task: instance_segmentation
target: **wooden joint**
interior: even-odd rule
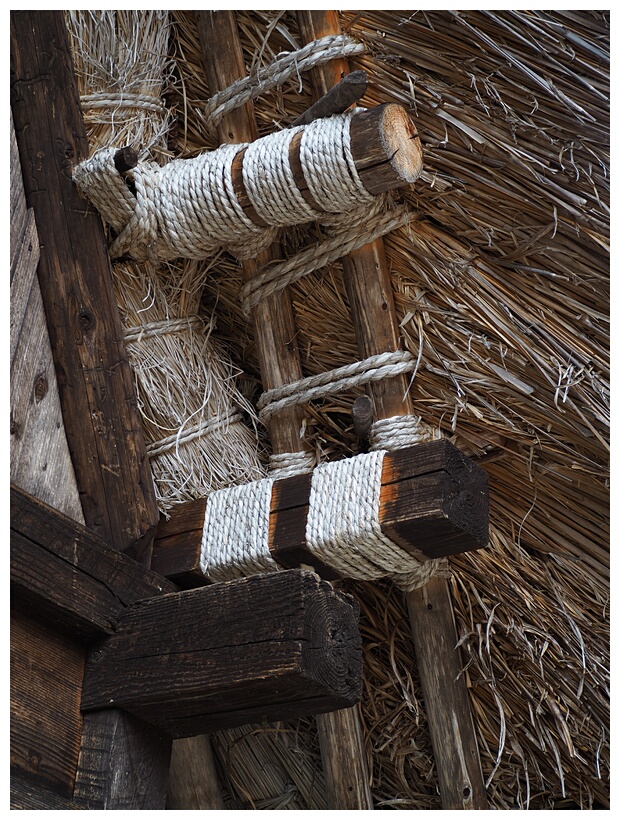
[[[116,633],[93,647],[83,680],[82,710],[120,708],[176,737],[187,737],[253,722],[286,720],[354,705],[361,697],[362,677],[361,641],[357,624],[359,608],[356,602],[310,572],[295,570],[260,575],[150,599],[134,604],[118,622]]]
[[[488,479],[485,471],[446,440],[420,444],[389,453],[384,457],[379,513],[381,530],[405,551],[419,560],[443,557],[484,547],[488,541]],[[269,545],[273,558],[283,567],[310,566],[322,577],[330,580],[338,577],[336,571],[318,561],[306,547],[306,524],[310,499],[311,473],[274,481],[271,503]],[[180,505],[165,522],[161,522],[154,545],[153,568],[185,587],[207,582],[200,570],[200,550],[206,500]]]

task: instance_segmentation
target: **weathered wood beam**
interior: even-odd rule
[[[152,478],[141,429],[132,376],[123,340],[122,327],[114,295],[106,240],[100,218],[79,194],[72,181],[72,166],[89,156],[63,11],[26,11],[11,13],[11,101],[28,205],[34,208],[42,250],[38,273],[57,374],[63,417],[86,525],[112,546],[149,566],[154,530],[159,518]],[[154,788],[147,796],[128,778],[118,776],[129,761],[135,768],[142,757],[158,770],[167,769],[170,752],[170,738],[147,741],[140,732],[132,730],[123,714],[92,713],[84,718],[81,750],[76,773],[76,790],[91,809],[108,807],[112,804],[164,809],[166,794]],[[107,731],[109,721],[115,720],[115,733]],[[157,784],[166,782],[158,775]]]
[[[442,787],[441,797],[443,809],[485,809],[487,805],[480,762],[468,698],[462,677],[444,678],[437,687],[437,677],[428,673],[429,669],[447,668],[450,663],[459,663],[454,635],[447,626],[453,618],[450,596],[446,580],[436,580],[433,586],[442,588],[443,594],[437,598],[437,606],[444,609],[442,620],[437,622],[437,629],[443,631],[432,644],[424,639],[416,642],[416,651],[426,703],[433,699],[438,707],[429,713],[429,726]],[[395,309],[390,276],[382,239],[378,240],[355,251],[343,259],[344,277],[361,358],[398,349],[400,345],[400,333]],[[405,375],[369,385],[368,392],[373,401],[377,420],[415,412]],[[340,23],[337,11],[299,11],[298,18],[303,40],[308,41],[331,34],[340,34]],[[312,70],[316,95],[322,94],[349,72],[348,60],[338,59]],[[446,724],[433,720],[437,712],[451,713],[451,729],[446,734]],[[407,594],[407,602],[410,609],[424,597],[422,589]],[[458,711],[449,711],[456,703],[460,704]]]
[[[95,534],[82,525],[16,487],[11,485],[10,500],[11,555],[11,593],[13,602],[19,601],[48,622],[56,624],[73,637],[86,642],[112,633],[117,619],[127,606],[140,599],[175,591],[176,587],[166,578],[146,569],[129,557],[111,548]]]
[[[379,519],[383,532],[407,552],[420,560],[443,557],[486,546],[488,539],[488,481],[486,472],[448,442],[443,440],[423,444],[386,454],[383,466]],[[200,552],[206,500],[202,499],[181,505],[172,511],[168,520],[160,522],[154,545],[153,568],[185,587],[205,583],[200,568]],[[289,568],[313,562],[312,556],[304,545],[311,486],[311,473],[276,481],[273,487],[270,520],[270,549],[274,558],[281,566]],[[334,579],[338,577],[336,571],[317,562],[315,569],[323,578]]]
[[[101,219],[79,194],[71,179],[72,164],[87,158],[88,149],[63,13],[43,11],[11,12],[11,102],[28,206],[34,209],[42,251],[38,272],[55,363],[66,430],[87,525],[111,545],[140,559],[149,555],[153,532],[159,517],[149,465],[142,436],[132,377],[123,341],[122,328],[113,291],[109,259]]]
[[[41,786],[36,780],[29,780],[17,770],[10,773],[10,810],[78,810],[83,808],[72,800],[65,798],[50,790]]]
[[[359,607],[350,597],[336,591],[310,571],[292,570],[247,578],[145,600],[133,606],[118,622],[116,633],[95,647],[86,668],[82,697],[82,710],[103,709],[112,705],[156,725],[174,737],[186,737],[253,722],[274,721],[295,718],[354,704],[361,697],[361,643],[357,623]]]
[[[97,712],[96,732],[90,732],[83,738],[80,754],[80,767],[73,798],[79,806],[88,810],[160,810],[165,808],[169,769],[171,742],[164,732],[118,709]]]

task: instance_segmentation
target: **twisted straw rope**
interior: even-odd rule
[[[184,444],[188,444],[203,435],[212,434],[231,424],[243,422],[242,416],[235,410],[230,409],[227,413],[208,419],[204,419],[192,426],[183,426],[175,433],[163,439],[151,443],[146,447],[148,458],[153,458]]]
[[[337,394],[368,383],[396,376],[414,370],[416,366],[416,358],[408,351],[395,351],[376,355],[360,361],[320,374],[302,379],[265,392],[261,396],[257,404],[261,421],[266,422],[275,414],[286,407],[307,402],[328,395]]]
[[[160,321],[148,323],[126,329],[123,336],[125,343],[134,343],[158,336],[179,333],[194,329],[207,331],[212,329],[212,325],[206,322],[196,314],[185,317],[170,319],[165,319]]]
[[[345,35],[335,35],[318,39],[293,52],[281,55],[269,65],[260,68],[248,76],[240,79],[212,97],[205,105],[204,111],[209,125],[216,126],[226,114],[285,82],[289,79],[335,58],[353,56],[364,52],[366,46]]]
[[[240,291],[240,299],[246,315],[263,299],[287,287],[307,275],[335,261],[353,251],[409,223],[418,217],[409,211],[406,206],[401,206],[367,218],[366,225],[353,223],[346,232],[343,230],[332,237],[303,250],[286,261],[265,270],[247,282]]]
[[[167,110],[164,104],[157,98],[150,95],[140,94],[123,91],[117,93],[106,91],[80,96],[80,102],[83,109],[103,109],[107,108],[117,110],[120,108],[138,108],[162,114],[166,114]]]

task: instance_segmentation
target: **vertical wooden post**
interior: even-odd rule
[[[364,809],[372,808],[362,737],[357,710],[353,708],[317,717],[327,779],[333,786],[330,808],[343,809],[347,808]],[[262,301],[252,312],[264,390],[300,379],[303,374],[294,341],[295,333],[294,321],[290,299],[285,290]],[[234,12],[197,12],[198,28],[202,46],[205,70],[210,89],[215,92],[224,88],[246,73]],[[296,452],[305,448],[299,433],[303,416],[301,408],[295,407],[276,415],[269,426],[274,453]],[[221,140],[242,142],[256,140],[257,132],[252,103],[224,117],[217,131]],[[243,263],[246,281],[271,259],[278,258],[277,248],[263,253],[262,258]],[[352,742],[356,746],[355,753],[347,755],[346,767],[339,752],[343,748],[351,749]]]
[[[88,157],[88,148],[63,11],[11,12],[11,102],[28,205],[34,209],[42,251],[38,271],[60,392],[63,417],[86,524],[112,546],[148,566],[159,515],[134,392],[133,381],[123,342],[122,327],[113,291],[109,258],[101,218],[78,193],[71,176],[72,165]],[[164,808],[171,741],[115,709],[85,716],[75,795],[89,808]],[[145,791],[138,783],[153,785]]]
[[[417,659],[424,693],[430,732],[437,764],[443,809],[483,809],[488,807],[469,702],[463,678],[459,676],[459,661],[449,587],[444,579],[434,579],[428,586],[406,595],[412,625]],[[399,348],[399,335],[390,278],[382,240],[378,240],[353,252],[343,259],[345,281],[361,358]],[[405,377],[398,377],[369,385],[377,419],[414,413],[413,403],[407,392]],[[338,13],[334,11],[299,11],[298,16],[302,39],[306,42],[325,36],[341,33]],[[311,70],[316,96],[324,94],[350,70],[346,59],[337,59]]]

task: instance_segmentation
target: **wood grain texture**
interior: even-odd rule
[[[379,520],[384,533],[407,552],[420,560],[447,556],[484,547],[488,541],[488,478],[486,472],[447,441],[441,440],[387,453],[384,460],[379,511]],[[339,577],[337,572],[316,559],[306,548],[306,527],[311,487],[311,473],[275,481],[271,503],[269,544],[273,557],[282,567],[291,568],[309,564],[324,579],[333,580]],[[187,588],[204,583],[205,579],[200,570],[200,551],[206,503],[204,499],[181,504],[172,512],[169,519],[160,523],[154,546],[153,568]]]
[[[344,280],[351,307],[351,314],[361,358],[398,349],[401,343],[389,272],[382,238],[353,252],[343,259]],[[433,720],[435,713],[447,709],[451,703],[458,701],[460,711],[454,713],[460,734],[469,738],[462,748],[468,751],[470,757],[462,764],[477,778],[481,778],[481,766],[475,738],[471,734],[472,721],[469,703],[462,678],[454,677],[443,681],[440,688],[436,687],[435,678],[425,670],[436,665],[459,663],[459,653],[450,643],[450,633],[445,633],[445,624],[453,618],[451,601],[446,580],[436,580],[433,584],[442,590],[441,601],[437,600],[437,606],[443,609],[443,620],[437,627],[443,634],[438,636],[438,642],[431,649],[421,640],[416,642],[416,650],[419,658],[425,656],[427,661],[419,666],[422,671],[422,686],[427,701],[433,700],[437,707],[429,718],[429,726],[435,751],[438,770],[450,770],[450,756],[444,762],[443,751],[449,748],[451,735],[446,733],[446,725]],[[367,391],[374,404],[376,419],[415,413],[413,401],[406,377],[400,376],[369,385]],[[298,11],[298,19],[303,39],[307,41],[316,37],[341,33],[337,11]],[[349,71],[347,60],[334,60],[325,65],[311,70],[316,94],[323,93]],[[442,795],[442,806],[447,809],[451,804],[449,798]],[[422,592],[407,595],[407,602],[416,600]],[[481,795],[480,806],[485,806]]]
[[[62,629],[76,639],[87,641],[113,632],[115,622],[125,608],[139,599],[174,591],[176,587],[167,579],[145,568],[127,556],[111,548],[87,528],[16,487],[11,486],[11,592],[13,600],[27,604],[33,613]]]
[[[442,579],[432,579],[425,587],[407,595],[407,601],[418,666],[424,685],[425,707],[432,730],[431,738],[436,759],[442,806],[444,810],[488,809],[488,805],[480,765],[476,738],[465,685],[454,685],[458,680],[462,680],[459,654],[456,648],[457,634],[447,586]]]
[[[10,623],[11,700],[10,755],[11,767],[36,779],[37,783],[63,797],[70,798],[73,788],[82,728],[82,717],[80,713],[80,691],[83,674],[85,650],[78,642],[24,611],[13,606]]]
[[[308,571],[293,570],[257,576],[146,600],[133,606],[119,621],[116,633],[94,648],[87,665],[81,705],[85,711],[115,706],[157,725],[176,738],[201,734],[250,722],[276,721],[355,704],[361,695],[361,656],[357,604]]]
[[[10,776],[10,810],[55,810],[60,811],[81,809],[73,800],[64,798],[52,791],[43,787],[35,780],[28,779],[17,770],[13,770]]]
[[[16,140],[11,118],[11,237],[10,338],[10,436],[11,445],[10,480],[83,523],[83,515],[65,432],[52,354],[41,293],[36,274],[40,253],[34,210],[27,209]]]
[[[72,165],[87,157],[88,149],[62,11],[21,11],[11,13],[11,102],[28,206],[34,209],[42,252],[38,270],[68,440],[87,525],[120,550],[132,552],[139,559],[150,551],[150,538],[158,518],[153,485],[140,426],[131,374],[122,337],[122,328],[112,288],[109,261],[101,219],[79,195],[71,179]]]
[[[282,291],[267,298],[254,308],[252,313],[259,364],[264,391],[298,380],[303,377],[296,340],[296,331],[292,307],[287,291]],[[222,90],[245,74],[245,64],[238,33],[234,11],[198,11],[196,17],[203,55],[203,64],[208,84],[212,93]],[[297,452],[304,449],[301,432],[304,415],[302,407],[287,408],[268,423],[273,453]],[[222,142],[231,143],[253,142],[258,135],[253,106],[250,102],[226,115],[218,126],[218,136]],[[246,282],[271,261],[281,258],[281,253],[276,245],[255,258],[241,263]]]
[[[317,723],[319,741],[325,774],[327,803],[330,809],[345,810],[366,810],[374,808],[369,781],[369,770],[361,724],[357,707],[352,708],[321,715]]]
[[[159,730],[117,709],[92,713],[84,716],[84,730],[79,759],[78,773],[73,799],[86,810],[163,810],[165,806],[170,757],[171,740]]]
[[[166,808],[170,810],[221,810],[225,808],[217,775],[210,738],[206,734],[194,737],[180,738],[173,741],[168,792]]]

